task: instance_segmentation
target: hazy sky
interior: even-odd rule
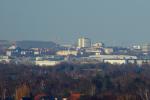
[[[75,42],[77,38],[81,36],[85,36],[90,38],[94,41],[102,41],[108,44],[117,44],[121,45],[133,43],[150,42],[150,0],[0,0],[0,39],[15,40],[38,40],[55,41],[65,43],[71,43]]]

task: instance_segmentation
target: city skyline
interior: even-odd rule
[[[67,0],[59,1],[51,1],[47,0],[43,1],[37,0],[25,0],[27,1],[19,0],[2,0],[0,3],[0,40],[33,40],[52,41],[65,44],[69,43],[73,44],[78,38],[82,36],[90,38],[94,42],[103,42],[109,45],[129,45],[133,43],[148,43],[150,42],[149,38],[150,34],[149,25],[150,27],[150,20],[149,18],[150,14],[148,13],[150,8],[149,5],[150,1],[146,0],[144,1],[138,0],[134,1],[128,0],[124,1],[116,0],[105,0],[97,1],[99,0],[92,1],[88,0],[84,1],[78,1],[80,0],[72,1]]]

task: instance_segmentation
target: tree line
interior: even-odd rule
[[[83,64],[67,63],[63,63],[52,67],[42,67],[31,65],[26,65],[4,64],[0,64],[0,97],[2,100],[10,98],[14,100],[19,100],[23,97],[31,97],[33,100],[36,95],[42,94],[46,94],[50,96],[59,97],[69,97],[72,92],[77,92],[81,94],[80,100],[150,100],[150,65],[144,65],[140,66],[133,64],[113,65],[105,63],[93,64]]]

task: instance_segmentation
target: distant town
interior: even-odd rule
[[[13,42],[4,40],[0,40],[0,100],[150,100],[150,50],[150,44],[136,45],[130,47],[110,46],[112,47],[106,45],[102,42],[98,42],[94,43],[90,39],[85,37],[82,37],[77,40],[75,45],[63,45],[57,44],[53,42],[41,41],[17,41]]]
[[[0,40],[0,63],[4,63],[22,64],[29,65],[48,66],[54,66],[64,62],[79,63],[84,64],[97,63],[101,63],[120,64],[118,65],[125,64],[130,64],[128,63],[140,65],[145,64],[150,64],[150,45],[149,43],[141,45],[134,45],[130,47],[122,47],[118,46],[113,47],[107,46],[103,42],[99,42],[93,43],[91,39],[86,37],[82,37],[77,40],[75,45],[63,45],[57,44],[53,42],[35,41],[17,41],[13,42],[5,40]]]

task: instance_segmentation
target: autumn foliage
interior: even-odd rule
[[[32,100],[34,100],[34,98],[40,94],[45,94],[49,97],[48,98],[52,97],[67,98],[71,100],[150,100],[150,65],[145,65],[147,64],[140,66],[131,64],[123,65],[114,65],[101,63],[99,64],[84,64],[66,63],[62,63],[62,64],[52,67],[45,67],[20,65],[6,64],[0,64],[0,98],[4,99],[5,98],[10,98],[14,100],[21,100],[23,96],[24,97],[28,97],[32,98]]]
[[[24,97],[29,97],[30,95],[30,89],[28,85],[24,84],[20,86],[16,89],[15,98],[15,100],[21,100],[23,96]]]

